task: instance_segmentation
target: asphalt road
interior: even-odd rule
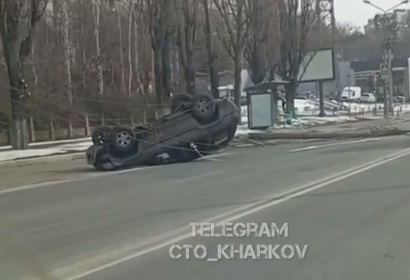
[[[0,239],[5,245],[3,258],[16,265],[16,270],[34,274],[33,270],[43,268],[54,273],[56,279],[112,280],[145,279],[255,279],[410,279],[410,224],[407,219],[410,208],[410,175],[408,171],[410,138],[404,136],[359,142],[324,142],[229,150],[222,161],[210,160],[102,174],[89,169],[80,161],[31,166],[0,171],[0,225]],[[278,260],[276,255],[267,261],[260,253],[250,255],[246,261],[243,255],[235,255],[233,260],[222,259],[216,262],[182,257],[177,260],[170,258],[169,248],[173,244],[201,245],[208,250],[208,255],[218,256],[218,246],[231,244],[237,248],[241,245],[254,245],[248,248],[264,248],[269,245],[307,246],[306,254],[302,257],[295,257]],[[244,223],[288,225],[288,237],[274,237],[226,238],[192,237],[190,224],[205,221],[233,220]],[[59,183],[46,183],[55,180],[66,180]]]

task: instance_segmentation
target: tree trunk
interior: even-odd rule
[[[94,31],[94,35],[96,51],[96,55],[97,61],[96,60],[97,76],[97,91],[100,96],[104,96],[104,84],[103,73],[102,60],[100,42],[100,9],[100,0],[93,0],[93,9]]]
[[[162,50],[161,59],[162,57],[162,72],[163,92],[163,99],[166,100],[170,97],[172,91],[171,80],[171,46],[170,37],[171,36],[167,35],[164,40],[164,44]]]
[[[185,71],[186,90],[187,92],[188,93],[192,95],[195,94],[195,72],[192,65],[192,61],[191,62],[191,66],[187,66],[187,68]],[[190,63],[186,64],[189,65],[189,64]],[[192,60],[192,58],[190,59]]]
[[[234,45],[234,66],[235,70],[234,79],[234,93],[235,103],[238,108],[241,108],[241,95],[242,87],[241,89],[242,83],[241,77],[242,69],[242,61],[244,45],[244,27],[242,23],[243,19],[244,8],[242,4],[238,8],[237,16],[236,33],[236,41]]]
[[[242,61],[241,57],[242,53],[241,52],[237,52],[237,55],[235,56],[234,63],[234,98],[235,104],[239,109],[241,106],[241,79],[242,65]]]
[[[125,92],[125,74],[123,56],[123,49],[122,30],[121,18],[120,7],[121,7],[119,2],[117,2],[117,21],[118,25],[119,43],[119,53],[120,57],[119,59],[121,75],[120,90],[121,94]],[[132,15],[132,10],[131,13]]]
[[[294,103],[294,98],[297,87],[293,82],[290,83],[286,85],[285,84],[286,96],[286,107],[287,113],[290,113],[293,117],[295,112],[294,113],[295,108]]]
[[[163,88],[163,79],[162,75],[163,71],[162,66],[163,66],[161,49],[154,48],[153,53],[153,61],[154,75],[155,91],[157,100],[157,104],[159,107],[162,103],[163,99],[164,86]]]
[[[192,43],[193,39],[193,35],[192,28],[188,24],[188,19],[185,19],[185,27],[183,33],[181,26],[178,31],[177,41],[178,45],[179,53],[178,59],[183,68],[184,73],[184,77],[186,85],[186,92],[192,95],[195,94],[195,73],[193,57],[194,53]]]
[[[28,147],[29,141],[29,136],[27,120],[27,111],[26,104],[29,96],[27,86],[24,80],[24,61],[29,55],[31,51],[35,28],[36,25],[41,18],[43,12],[42,8],[45,9],[47,2],[35,1],[1,1],[0,6],[0,32],[3,48],[3,52],[6,62],[8,71],[11,100],[11,110],[13,121],[11,136],[12,140],[12,144],[15,149],[24,149]]]
[[[205,29],[206,45],[208,60],[208,64],[210,75],[210,80],[212,95],[215,99],[219,97],[219,78],[218,74],[216,70],[215,63],[216,56],[215,52],[212,47],[212,42],[211,27],[209,9],[210,9],[209,2],[208,0],[203,0],[204,9],[205,15]]]
[[[69,32],[68,17],[67,4],[65,0],[61,1],[61,3],[63,34],[64,58],[64,65],[66,85],[65,89],[68,100],[69,109],[68,126],[68,135],[70,138],[73,137],[72,115],[73,113],[73,92],[72,87],[71,64],[71,54]]]
[[[250,56],[251,56],[249,64],[250,68],[252,83],[257,84],[261,83],[265,79],[266,73],[266,61],[267,61],[264,43],[258,42],[252,42],[252,46],[250,52],[251,52]]]
[[[86,52],[85,48],[83,48],[82,53],[82,61],[83,65],[82,66],[83,71],[82,76],[82,83],[83,95],[85,96],[87,92],[87,68],[83,66],[87,65],[86,64]]]
[[[132,95],[132,88],[133,74],[132,55],[132,31],[133,23],[134,3],[136,3],[132,0],[130,0],[130,10],[128,22],[128,66],[129,70],[128,89],[128,96],[131,97]],[[135,56],[139,56],[136,50],[135,55]]]
[[[162,67],[163,73],[162,77],[163,85],[163,97],[165,100],[169,99],[172,91],[171,76],[171,66],[172,36],[172,24],[171,24],[173,16],[172,7],[173,9],[173,1],[168,0],[164,0],[162,3],[163,10],[162,17],[164,25],[163,29],[162,60]]]
[[[19,150],[27,148],[29,143],[29,135],[27,119],[26,98],[24,95],[24,89],[22,88],[21,81],[23,77],[23,66],[21,61],[19,52],[20,48],[20,42],[16,40],[9,42],[3,39],[3,50],[7,64],[9,80],[10,82],[11,107],[13,123],[11,131],[11,141],[13,148]]]
[[[141,77],[139,71],[140,69],[139,64],[139,35],[138,31],[137,14],[135,14],[133,18],[134,30],[134,55],[135,53],[134,61],[134,65],[135,77],[139,94],[144,95],[148,92],[148,87],[149,83],[148,79],[143,82],[141,81]],[[137,11],[134,7],[134,12],[136,13]]]

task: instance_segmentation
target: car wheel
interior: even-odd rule
[[[114,131],[113,135],[112,136],[112,142],[111,142],[113,149],[114,152],[122,155],[125,154],[135,151],[137,147],[136,143],[137,141],[135,135],[131,129],[124,127],[117,127]]]
[[[193,102],[193,109],[192,113],[195,118],[199,121],[203,121],[205,122],[210,120],[214,117],[216,110],[216,105],[215,101],[211,96],[207,95],[199,95],[194,97]]]
[[[95,145],[101,145],[105,143],[109,138],[110,133],[112,129],[110,127],[104,126],[100,126],[95,129],[92,134],[92,143]]]
[[[171,105],[171,111],[174,112],[175,112],[182,107],[184,107],[189,108],[192,104],[192,96],[188,94],[179,94],[173,98]]]

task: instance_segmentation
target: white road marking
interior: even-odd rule
[[[134,172],[141,171],[149,169],[165,167],[167,165],[159,165],[155,166],[142,166],[129,169],[120,170],[116,171],[98,172],[79,177],[64,180],[50,181],[43,182],[39,183],[15,187],[5,187],[0,190],[0,196],[6,194],[19,192],[27,190],[37,189],[55,185],[59,185],[67,183],[75,182],[79,182],[102,177]],[[219,154],[215,154],[207,156],[197,159],[198,160],[210,158],[221,157],[226,156],[232,153],[221,153]]]
[[[321,145],[311,146],[290,150],[291,153],[305,151],[316,149],[324,148],[329,147],[343,145],[347,145],[351,144],[367,142],[379,141],[382,139],[380,138],[371,138],[367,139],[356,140],[350,141],[340,142],[329,144]]]
[[[99,172],[96,174],[92,174],[80,177],[70,179],[54,181],[49,181],[33,184],[26,185],[17,187],[6,187],[0,191],[0,196],[5,194],[19,192],[27,190],[36,189],[46,187],[53,185],[60,185],[66,183],[74,182],[78,182],[102,177],[125,173],[134,172],[147,169],[154,168],[154,166],[142,166],[144,167],[139,167],[111,172],[110,171],[104,172]]]
[[[382,165],[404,157],[410,155],[410,149],[405,149],[401,151],[355,167],[332,175],[328,177],[291,190],[278,195],[278,194],[266,199],[264,202],[258,202],[246,205],[205,220],[207,222],[214,222],[218,225],[240,219],[300,196],[325,187],[348,178]],[[78,274],[79,267],[87,265],[84,261],[72,266],[60,269],[56,271],[57,275],[75,274],[64,279],[69,280],[77,280],[123,263],[166,247],[192,237],[189,229],[185,228],[181,228],[169,232],[161,236],[152,238],[144,242],[145,246],[140,249],[128,247],[114,252],[110,257],[110,254],[102,255],[92,259],[89,264],[93,263],[95,267],[84,271]],[[123,257],[118,257],[121,252],[136,252]],[[105,264],[97,266],[96,263],[102,263],[102,260],[106,260]],[[117,259],[113,261],[106,261],[110,259]]]

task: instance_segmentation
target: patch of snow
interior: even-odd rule
[[[85,138],[71,139],[59,140],[51,141],[37,142],[31,143],[30,142],[29,147],[37,147],[51,145],[65,144],[74,143],[78,143],[82,142],[91,141],[91,138],[89,137]],[[0,151],[3,150],[13,149],[12,148],[12,146],[8,145],[10,146],[0,146]]]
[[[89,140],[85,142],[71,144],[61,145],[53,147],[41,149],[13,150],[0,152],[0,161],[16,160],[25,158],[36,157],[48,156],[52,155],[63,154],[74,152],[82,152],[86,150],[91,144]]]
[[[322,117],[316,116],[312,116],[310,117],[301,117],[300,120],[301,124],[310,126],[331,123],[340,123],[347,122],[354,119],[348,116],[332,116]]]

